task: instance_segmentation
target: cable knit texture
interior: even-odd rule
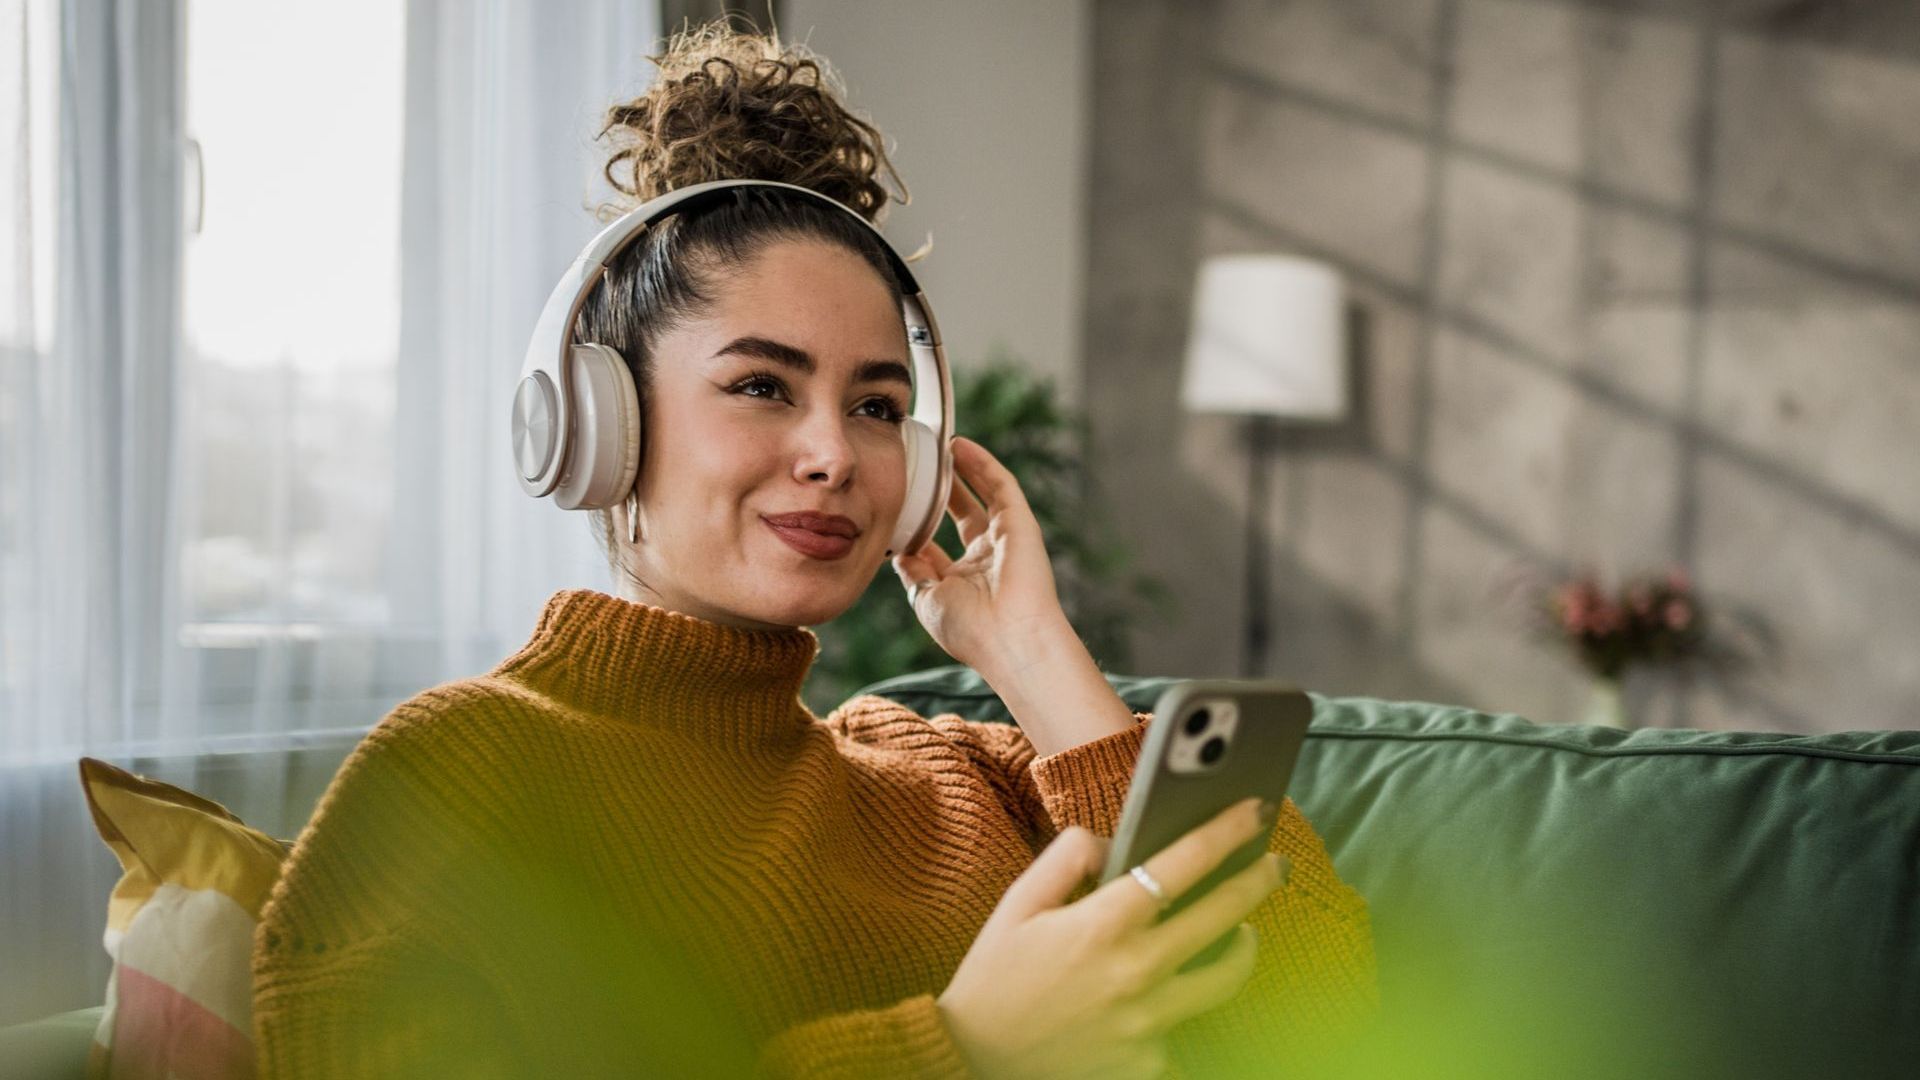
[[[1148,723],[1041,759],[1018,727],[917,714],[880,696],[859,696],[819,719],[799,699],[820,644],[811,630],[746,631],[586,589],[552,596],[530,641],[490,673],[429,689],[392,710],[348,756],[304,828],[266,907],[254,945],[255,1033],[264,1077],[530,1076],[599,1074],[966,1077],[967,1068],[934,1003],[1002,894],[1051,836],[1074,823],[1111,836]],[[1174,1031],[1175,1063],[1189,1076],[1237,1070],[1247,1062],[1297,1063],[1354,1037],[1378,1008],[1367,906],[1333,871],[1318,836],[1288,799],[1269,845],[1293,859],[1292,882],[1258,909],[1259,967],[1235,1001]]]

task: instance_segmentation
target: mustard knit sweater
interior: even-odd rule
[[[1075,822],[1111,836],[1147,724],[1042,758],[1017,727],[918,714],[878,696],[860,696],[818,719],[798,697],[819,645],[810,629],[754,632],[586,590],[566,590],[550,598],[530,641],[488,674],[435,687],[394,708],[347,757],[300,835],[257,929],[253,959],[256,1038],[263,1077],[489,1077],[615,1075],[967,1076],[934,1002],[1003,892],[1053,834]],[[1234,1001],[1174,1031],[1175,1063],[1189,1076],[1295,1065],[1356,1035],[1377,1007],[1367,905],[1335,875],[1319,838],[1289,799],[1269,843],[1293,861],[1291,880],[1250,918],[1259,932],[1257,973]]]

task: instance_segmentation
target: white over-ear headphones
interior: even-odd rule
[[[647,202],[608,225],[587,245],[554,287],[533,332],[513,404],[512,432],[517,474],[523,491],[536,498],[551,494],[562,509],[603,509],[623,500],[640,474],[641,412],[631,372],[617,351],[603,344],[572,341],[578,314],[611,260],[653,222],[724,189],[749,186],[779,188],[804,194],[851,216],[878,239],[899,281],[914,378],[912,414],[901,423],[908,473],[905,503],[889,543],[888,555],[911,554],[930,541],[944,515],[952,483],[953,394],[949,370],[930,305],[904,261],[866,218],[831,197],[797,185],[761,180],[723,180],[690,185]]]

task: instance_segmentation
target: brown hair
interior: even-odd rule
[[[911,197],[887,156],[879,130],[845,108],[841,83],[825,60],[801,45],[782,44],[777,35],[737,30],[723,18],[673,35],[663,53],[652,57],[658,77],[642,96],[609,107],[599,137],[613,146],[603,174],[623,199],[598,207],[598,218],[607,222],[645,201],[692,184],[721,179],[764,179],[804,186],[841,202],[878,226],[892,196],[905,205]],[[605,276],[584,304],[576,327],[580,338],[618,349],[633,375],[645,415],[655,346],[662,333],[712,307],[717,281],[729,270],[744,265],[772,241],[805,238],[836,244],[866,259],[898,302],[902,290],[881,241],[843,213],[793,193],[747,188],[674,214],[652,226],[609,263]],[[611,511],[595,509],[589,516],[611,567],[620,572]],[[900,190],[897,197],[882,182],[883,174]]]

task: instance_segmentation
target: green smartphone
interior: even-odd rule
[[[1310,698],[1293,684],[1276,680],[1188,680],[1170,686],[1157,700],[1101,880],[1113,880],[1236,802],[1255,796],[1279,804],[1285,795],[1314,710]],[[1175,898],[1159,918],[1163,921],[1259,858],[1268,846],[1265,834],[1250,839],[1192,888]],[[1230,930],[1183,963],[1181,972],[1209,964],[1231,945],[1235,931]]]

